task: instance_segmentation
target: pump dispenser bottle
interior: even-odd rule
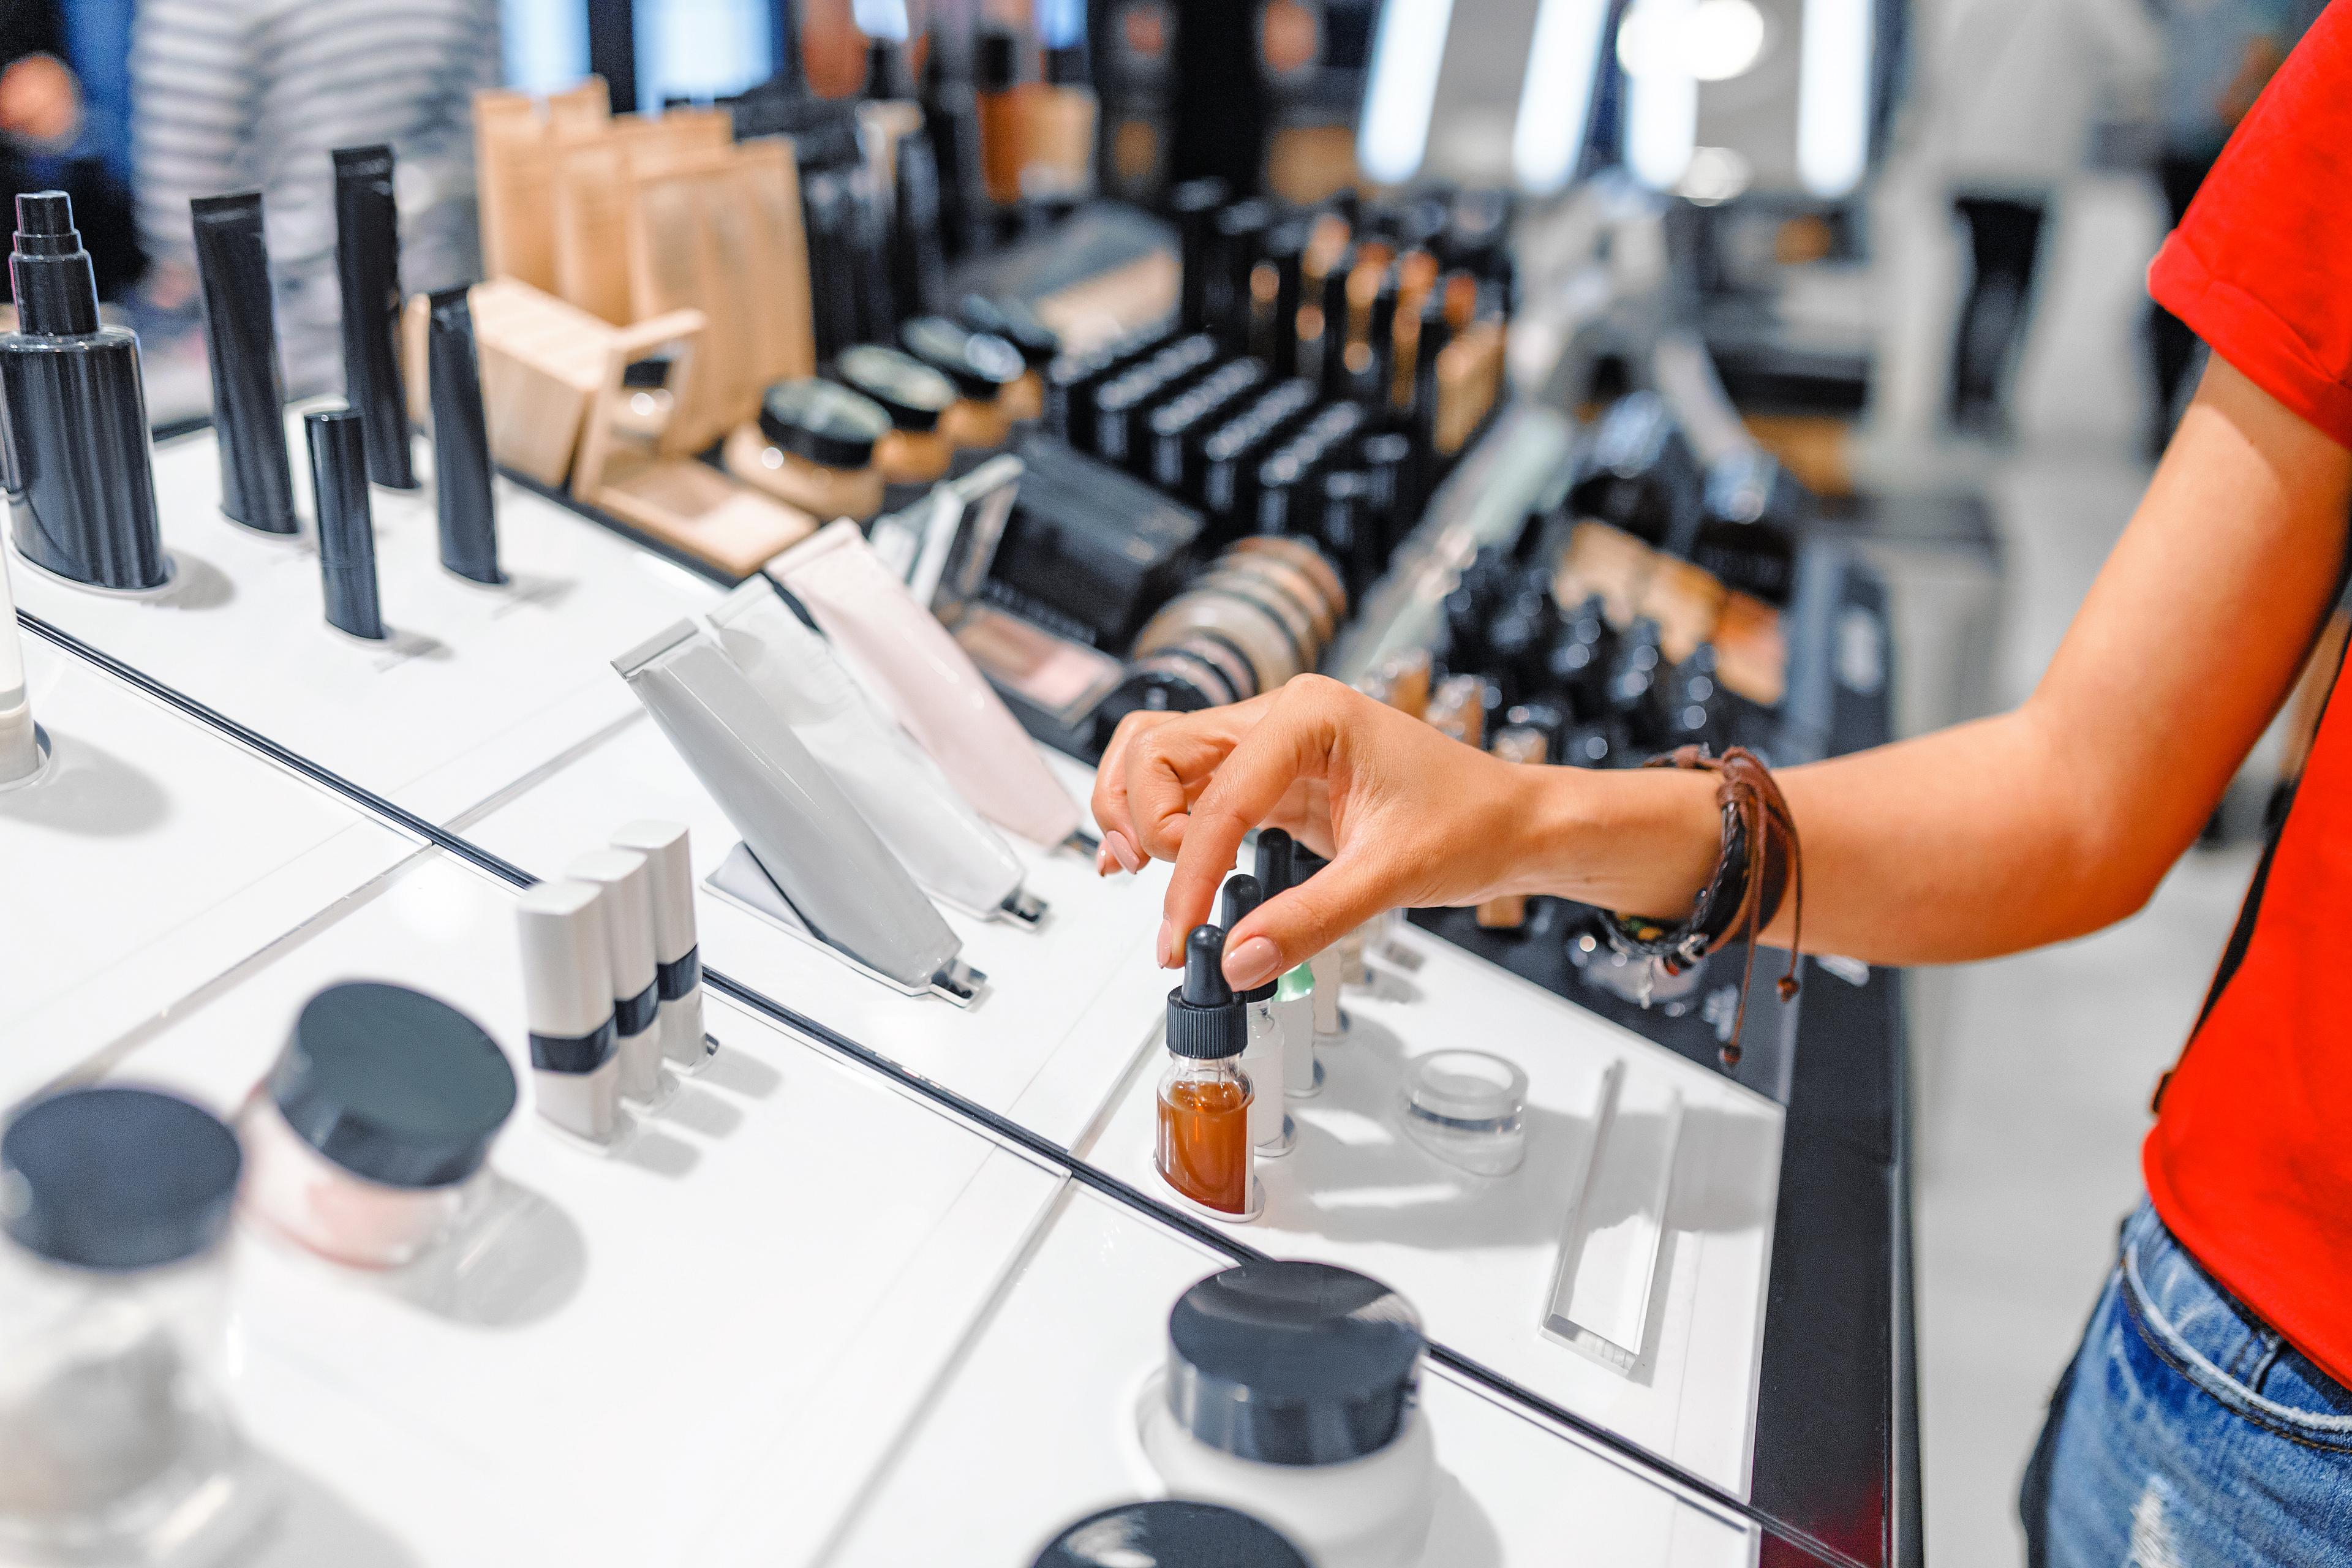
[[[1310,963],[1301,963],[1278,980],[1273,1005],[1274,1017],[1283,1035],[1283,1090],[1286,1098],[1309,1098],[1321,1091],[1323,1073],[1315,1053],[1315,978]],[[1290,835],[1276,827],[1259,831],[1255,852],[1256,880],[1262,899],[1278,895],[1292,886],[1294,845]]]
[[[19,194],[10,270],[18,330],[0,335],[0,409],[7,428],[0,479],[5,485],[16,548],[32,564],[73,582],[121,592],[151,591],[165,584],[172,570],[160,538],[137,339],[130,330],[100,326],[92,262],[73,223],[70,199],[61,191]]]
[[[1240,1062],[1248,1040],[1244,1004],[1234,994],[1221,971],[1224,933],[1212,924],[1193,929],[1187,941],[1183,983],[1169,995],[1166,1033],[1170,1062],[1158,1093],[1157,1168],[1167,1184],[1184,1198],[1230,1218],[1252,1218],[1260,1207],[1251,1163],[1250,1110],[1254,1089]]]
[[[1297,1129],[1284,1110],[1284,1095],[1276,1089],[1286,1081],[1286,1044],[1276,1011],[1277,986],[1271,982],[1239,994],[1246,1013],[1246,1041],[1241,1065],[1254,1085],[1264,1085],[1264,1091],[1254,1096],[1248,1116],[1251,1142],[1258,1157],[1277,1157],[1292,1151]],[[1231,933],[1263,900],[1258,879],[1244,873],[1231,878],[1224,884],[1221,918],[1224,931]]]

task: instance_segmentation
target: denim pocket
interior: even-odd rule
[[[2300,1442],[2332,1450],[2352,1453],[2352,1393],[2335,1382],[2213,1282],[2145,1204],[2126,1226],[2121,1261],[2123,1296],[2133,1324],[2151,1350],[2205,1394],[2250,1422]]]

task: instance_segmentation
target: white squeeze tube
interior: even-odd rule
[[[0,549],[0,787],[30,778],[41,766],[37,732],[30,706],[18,625],[4,552]]]
[[[921,884],[951,906],[985,919],[1021,906],[1023,865],[998,833],[958,794],[936,763],[901,731],[838,661],[827,639],[806,625],[783,600],[772,580],[756,575],[739,587],[709,616],[724,651],[834,777],[877,833]]]
[[[659,1003],[657,1026],[663,1056],[682,1070],[696,1070],[707,1062],[703,1013],[703,997],[689,835],[683,824],[648,819],[626,824],[613,835],[612,847],[644,854],[650,866]]]
[[[835,781],[709,637],[681,621],[614,663],[727,816],[777,889],[815,935],[897,984],[923,988],[958,954],[961,942]]]
[[[881,698],[966,799],[989,821],[1040,846],[1055,847],[1082,825],[1078,807],[1045,764],[1024,730],[950,634],[877,556],[854,523],[839,521],[770,561],[763,569],[808,608],[844,661]]]

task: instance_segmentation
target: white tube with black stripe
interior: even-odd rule
[[[659,1003],[657,1026],[663,1055],[680,1070],[692,1071],[707,1061],[703,1012],[703,994],[689,835],[684,824],[643,819],[625,825],[613,836],[613,847],[644,854],[650,866],[655,951]]]
[[[604,889],[604,919],[614,991],[622,1098],[643,1102],[656,1098],[660,1089],[661,1038],[656,1030],[658,1001],[651,888],[653,871],[646,856],[631,850],[605,849],[580,857],[566,869],[570,878],[599,885]]]
[[[603,887],[588,882],[559,879],[527,889],[518,900],[518,924],[536,1108],[541,1116],[566,1132],[598,1142],[609,1140],[616,1125],[620,1066]]]

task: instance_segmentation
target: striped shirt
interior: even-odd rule
[[[194,264],[189,202],[199,195],[261,190],[278,301],[278,329],[289,394],[332,390],[341,384],[334,251],[332,149],[388,142],[396,149],[404,289],[412,293],[478,277],[472,164],[471,94],[499,82],[501,54],[496,0],[140,0],[132,37],[133,164],[142,237],[152,257]]]

